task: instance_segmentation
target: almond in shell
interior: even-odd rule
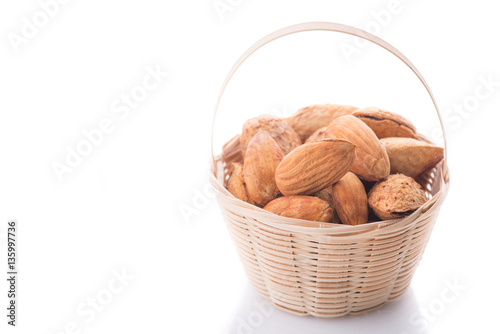
[[[389,137],[401,137],[416,138],[417,134],[415,126],[408,120],[401,115],[373,107],[366,108],[362,108],[355,111],[352,115],[357,117],[365,123],[372,129],[379,139]]]
[[[232,171],[227,181],[227,185],[226,187],[229,192],[234,196],[239,199],[245,202],[255,205],[255,203],[250,197],[247,192],[246,185],[244,180],[243,171],[243,165],[240,163],[232,163],[231,168]]]
[[[320,128],[328,126],[331,121],[340,116],[351,114],[353,111],[359,109],[356,107],[333,104],[322,104],[320,105],[311,105],[300,109],[286,120],[290,125],[299,135],[302,141],[304,141]]]
[[[332,188],[333,187],[329,186],[313,194],[314,197],[317,197],[325,201],[329,204],[333,211],[332,213],[332,217],[331,222],[334,223],[340,224],[341,222],[338,215],[337,215],[335,207],[333,201],[333,197]]]
[[[444,155],[444,149],[426,142],[410,138],[405,138],[391,137],[389,138],[384,138],[380,140],[386,149],[390,160],[391,172],[392,174],[399,173],[415,178],[429,168],[433,167],[443,159]]]
[[[333,185],[332,190],[334,206],[339,217],[343,224],[348,225],[358,225],[367,223],[368,219],[368,208],[367,197],[364,186],[357,176],[351,172],[349,172],[341,179]]]
[[[295,148],[302,144],[302,142],[299,136],[290,126],[285,120],[269,115],[261,115],[261,116],[250,119],[244,123],[242,133],[239,138],[240,144],[240,148],[243,159],[246,155],[246,151],[250,141],[259,131],[265,131],[277,142],[285,155],[287,154]]]
[[[425,193],[421,186],[412,178],[402,174],[393,174],[386,179],[378,183],[373,187],[368,196],[368,201],[369,205],[377,216],[383,220],[402,218],[412,213],[423,205],[427,200]]]
[[[325,138],[325,134],[327,127],[322,127],[314,132],[311,136],[306,139],[305,143],[307,143],[320,140]]]
[[[333,210],[328,203],[316,197],[306,196],[285,196],[276,199],[268,203],[263,209],[275,214],[286,217],[300,219],[322,222],[331,222]]]
[[[350,170],[356,158],[354,145],[348,141],[340,139],[325,139],[320,141],[304,144],[300,146],[287,155],[281,162],[276,170],[276,183],[282,194],[286,196],[297,195],[310,195],[327,187],[338,181],[341,178]]]
[[[359,178],[368,181],[378,181],[383,179],[389,175],[390,171],[390,167],[389,158],[385,149],[379,141],[376,135],[366,124],[356,117],[349,115],[338,117],[331,122],[326,131],[325,138],[335,138],[347,140],[356,146],[356,160],[351,169]]]
[[[255,201],[258,205],[263,206],[278,196],[279,192],[274,177],[276,169],[282,160],[284,156],[283,152],[275,140],[265,131],[260,131],[252,138],[248,146],[243,167],[243,174],[247,192],[251,199]]]

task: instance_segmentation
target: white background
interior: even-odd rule
[[[0,160],[0,239],[2,272],[6,272],[6,220],[17,219],[19,226],[19,291],[18,328],[6,326],[7,284],[3,278],[0,283],[1,333],[417,333],[498,333],[497,242],[499,229],[498,133],[500,97],[500,57],[498,8],[490,1],[460,1],[402,0],[390,16],[379,16],[393,8],[390,0],[362,1],[220,1],[232,7],[219,16],[211,1],[122,1],[73,0],[61,5],[47,23],[15,47],[11,41],[35,15],[44,24],[39,2],[33,0],[3,1],[0,6]],[[207,187],[212,113],[219,87],[233,63],[255,41],[278,28],[305,21],[331,21],[369,29],[402,51],[425,76],[446,116],[448,154],[452,185],[423,258],[408,292],[395,302],[365,316],[326,320],[295,317],[270,308],[250,287],[217,206]],[[411,71],[383,50],[371,45],[358,48],[352,38],[331,33],[308,33],[284,38],[258,52],[236,75],[222,104],[216,128],[216,152],[224,141],[239,132],[244,119],[266,113],[285,115],[307,104],[327,102],[386,108],[411,118],[420,130],[439,142],[435,134],[438,124],[429,99]],[[103,119],[110,119],[114,126],[79,164],[59,180],[53,169],[54,162],[65,163],[68,147],[75,149],[85,138],[83,131],[95,130]],[[170,73],[128,114],[114,112],[122,95],[138,89],[147,75],[147,67]],[[356,47],[357,52],[346,58],[339,45]],[[113,278],[122,270],[128,276],[123,284]],[[488,88],[480,81],[489,79],[497,84]],[[97,312],[88,305],[94,297],[97,301]],[[459,285],[454,294],[449,285]],[[180,213],[191,207],[191,214]]]

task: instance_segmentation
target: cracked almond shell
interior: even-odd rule
[[[374,212],[376,216],[383,220],[402,218],[412,213],[423,205],[428,200],[422,187],[412,178],[402,174],[393,174],[386,179],[377,183],[371,190],[368,196],[368,203]]]
[[[299,136],[294,130],[285,120],[269,115],[263,115],[249,119],[244,123],[242,132],[239,138],[241,153],[244,159],[245,158],[248,145],[252,138],[260,131],[265,131],[277,142],[285,155],[292,151],[294,149],[302,144],[302,142]]]
[[[444,149],[426,142],[410,138],[404,138],[393,137],[389,138],[384,138],[379,141],[384,145],[390,160],[391,174],[400,173],[415,178],[429,168],[433,167],[443,159],[444,155]]]
[[[417,134],[415,126],[407,119],[402,116],[401,115],[373,107],[369,107],[367,108],[362,108],[355,111],[352,115],[357,117],[370,127],[372,129],[379,139],[390,137],[400,137],[417,138]]]

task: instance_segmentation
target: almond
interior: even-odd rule
[[[261,116],[254,118],[248,120],[244,123],[242,133],[240,137],[240,147],[242,155],[244,158],[249,143],[253,136],[260,131],[265,131],[277,142],[285,155],[287,154],[295,148],[302,144],[302,142],[299,136],[290,126],[285,120],[269,115],[261,115]]]
[[[275,214],[286,217],[300,219],[322,222],[331,222],[333,210],[328,203],[316,197],[304,196],[285,196],[276,199],[267,204],[263,209]]]
[[[333,104],[324,104],[320,105],[311,105],[300,109],[286,120],[290,125],[299,135],[302,141],[304,141],[320,128],[328,126],[332,120],[341,116],[350,114],[359,108],[350,106]]]
[[[336,212],[336,210],[333,201],[332,187],[330,186],[329,186],[313,194],[314,197],[317,197],[325,201],[329,204],[333,211],[332,213],[332,217],[331,222],[340,224],[341,222]]]
[[[255,203],[248,195],[244,179],[243,172],[243,165],[240,163],[232,163],[230,168],[232,171],[228,178],[226,187],[229,192],[234,196],[239,199],[245,202],[255,205]]]
[[[368,196],[368,203],[374,212],[380,219],[385,220],[401,218],[411,214],[426,202],[427,198],[423,189],[417,182],[410,177],[402,174],[395,174],[390,176],[386,179],[378,183],[373,187]]]
[[[399,173],[415,178],[429,168],[433,167],[443,159],[444,155],[444,149],[422,141],[410,138],[402,138],[392,137],[390,138],[384,138],[380,140],[386,149],[390,160],[391,172],[392,174]]]
[[[322,127],[314,132],[311,136],[306,139],[305,143],[316,141],[320,140],[325,138],[325,134],[327,127]]]
[[[252,138],[248,146],[243,167],[243,174],[248,194],[258,205],[263,206],[275,198],[279,193],[274,177],[276,169],[282,160],[284,156],[283,152],[275,140],[266,132],[260,131]]]
[[[327,187],[313,194],[314,197],[317,197],[325,201],[329,204],[332,209],[334,208],[333,200],[332,187],[330,186]]]
[[[417,134],[415,126],[408,120],[399,114],[393,113],[380,109],[372,107],[355,110],[352,115],[357,117],[365,123],[372,129],[379,139],[390,137],[401,137],[416,138]]]
[[[308,143],[300,146],[287,155],[281,162],[276,171],[276,183],[282,194],[286,196],[295,195],[310,195],[335,183],[347,173],[352,166],[355,160],[355,146],[351,143],[345,140],[337,139],[325,139],[320,141]]]
[[[348,225],[358,225],[367,223],[368,219],[368,210],[367,197],[364,186],[357,176],[351,172],[349,172],[341,179],[333,185],[332,190],[334,206],[339,217],[343,224]]]
[[[354,173],[360,178],[367,181],[378,181],[383,179],[389,175],[390,171],[390,165],[387,153],[375,134],[366,124],[359,119],[351,115],[338,117],[331,122],[326,131],[325,137],[330,138],[334,138],[343,139],[352,142],[356,147],[356,160],[351,170]]]

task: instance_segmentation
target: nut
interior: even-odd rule
[[[387,179],[378,183],[373,187],[368,196],[368,201],[369,205],[377,216],[383,220],[395,219],[404,217],[412,213],[424,204],[427,200],[425,193],[421,186],[414,180],[410,177],[400,174],[389,175]]]
[[[345,140],[337,139],[325,139],[320,141],[308,143],[300,146],[287,155],[281,162],[276,171],[276,183],[282,194],[286,196],[295,195],[310,195],[335,183],[347,173],[352,166],[355,160],[355,146],[351,143]]]
[[[356,145],[356,160],[351,170],[354,173],[360,178],[367,181],[378,181],[383,179],[389,175],[390,171],[390,165],[387,153],[375,134],[366,124],[359,119],[351,115],[338,117],[331,122],[326,131],[325,137],[330,138],[335,138],[347,140]]]
[[[379,141],[385,146],[390,160],[391,174],[400,173],[415,178],[429,168],[433,167],[443,159],[444,155],[444,149],[425,142],[410,138],[402,138],[393,137],[389,138],[384,138]]]
[[[335,205],[334,207],[333,199],[332,188],[333,187],[329,186],[313,194],[314,197],[317,197],[325,201],[329,204],[333,211],[332,213],[332,217],[331,222],[340,224],[341,222],[338,215],[337,216]]]
[[[300,109],[291,116],[286,119],[288,123],[299,135],[302,141],[304,141],[309,137],[317,130],[322,127],[325,127],[329,125],[331,121],[338,117],[350,114],[359,108],[350,106],[331,104],[324,104],[320,105],[311,105]]]
[[[274,139],[265,131],[260,131],[251,139],[246,152],[246,156],[243,167],[243,174],[248,194],[258,205],[263,206],[275,198],[279,193],[274,177],[277,166],[279,165],[284,156],[280,147]]]
[[[269,115],[261,115],[261,116],[254,118],[248,120],[244,123],[242,133],[239,140],[242,154],[244,158],[250,140],[260,131],[266,131],[279,145],[285,155],[287,154],[295,148],[302,144],[299,136],[288,124],[285,120]]]
[[[390,137],[400,137],[417,138],[417,134],[415,126],[408,120],[402,116],[397,114],[373,107],[357,109],[352,115],[357,117],[365,123],[372,129],[379,139]]]
[[[320,140],[325,138],[325,134],[327,127],[322,127],[314,132],[313,134],[306,139],[305,143],[316,141]]]
[[[227,189],[232,195],[241,200],[248,203],[255,205],[255,203],[248,195],[244,179],[243,172],[243,165],[240,163],[232,163],[231,167],[232,171],[227,182]]]
[[[267,204],[263,209],[275,214],[286,217],[300,219],[322,222],[331,222],[333,210],[327,202],[316,197],[306,196],[285,196],[276,199]]]
[[[368,219],[368,210],[367,197],[364,186],[357,176],[351,172],[348,172],[344,177],[334,184],[332,188],[333,202],[339,217],[343,224],[348,225],[358,225],[367,223]]]

